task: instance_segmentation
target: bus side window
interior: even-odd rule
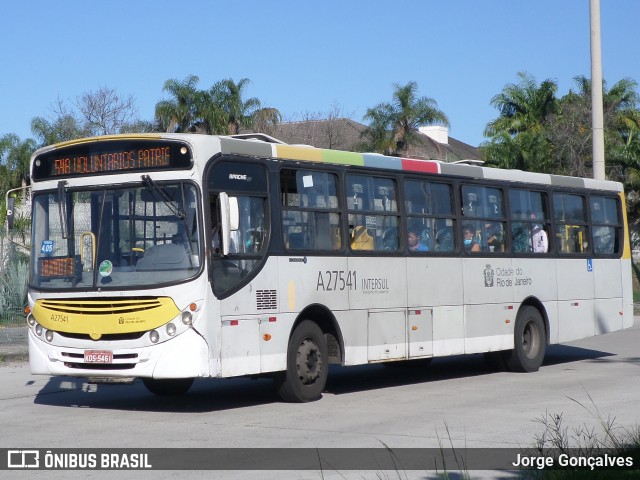
[[[298,250],[334,251],[342,249],[341,226],[341,212],[338,200],[337,175],[331,172],[304,170],[284,169],[280,171],[280,190],[282,202],[283,236],[285,249]]]
[[[617,198],[592,195],[590,198],[590,211],[593,237],[592,241],[593,245],[593,250],[596,255],[611,255],[620,253],[621,244],[620,239],[622,235],[622,222]]]
[[[557,241],[557,249],[558,253],[567,254],[581,254],[590,252],[590,240],[588,229],[586,211],[586,200],[583,195],[564,193],[553,193],[553,199],[554,217],[556,221],[555,237]]]

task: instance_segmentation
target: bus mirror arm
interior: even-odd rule
[[[229,254],[231,242],[231,231],[237,231],[239,227],[239,211],[237,197],[229,197],[227,193],[221,192],[219,196],[220,200],[220,214],[222,235],[221,242],[223,256],[227,256]]]

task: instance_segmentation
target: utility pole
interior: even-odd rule
[[[593,175],[594,179],[605,180],[604,134],[603,93],[602,66],[601,41],[600,16],[600,0],[590,0],[590,31],[591,53],[591,90],[592,112],[592,141]]]

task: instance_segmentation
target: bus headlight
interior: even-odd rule
[[[175,335],[176,331],[176,326],[172,323],[168,323],[166,327],[166,331],[169,336],[171,336]]]
[[[191,325],[192,323],[192,313],[187,311],[182,313],[182,322],[186,325]]]
[[[47,330],[45,333],[45,338],[47,342],[51,343],[53,340],[54,335],[53,331]]]
[[[159,334],[156,330],[152,330],[149,335],[150,341],[153,343],[157,343],[159,340]]]
[[[33,327],[36,323],[35,318],[31,314],[27,317],[27,321],[29,325]]]
[[[43,331],[43,327],[39,324],[37,324],[35,328],[36,335],[41,336]]]

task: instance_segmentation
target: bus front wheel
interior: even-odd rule
[[[283,372],[278,372],[274,377],[275,384],[279,395],[284,401],[293,402],[309,402],[319,399],[326,384],[328,373],[328,357],[326,340],[322,331],[317,324],[309,320],[304,320],[295,328],[288,344],[287,357],[287,369]]]
[[[150,392],[154,394],[163,396],[176,395],[184,395],[189,389],[193,382],[193,378],[177,379],[163,379],[143,378],[143,383]]]
[[[538,371],[544,359],[546,344],[546,339],[544,322],[540,313],[535,307],[529,306],[525,306],[517,315],[514,332],[514,349],[506,353],[506,363],[510,370],[522,372],[533,372]]]

